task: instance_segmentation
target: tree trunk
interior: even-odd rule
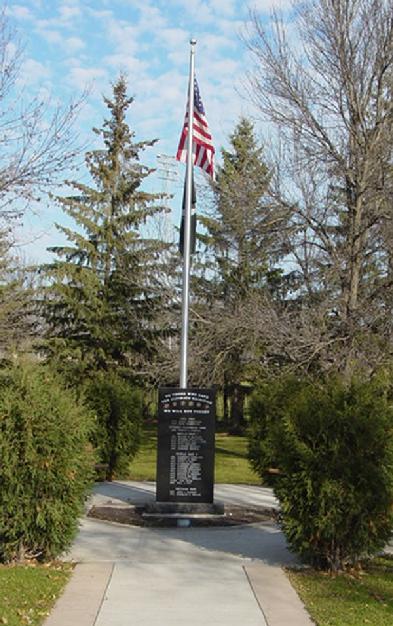
[[[355,345],[355,340],[357,332],[357,323],[359,292],[361,276],[361,267],[364,256],[364,233],[362,233],[363,221],[363,209],[361,196],[358,190],[354,191],[350,188],[347,192],[348,202],[351,218],[348,236],[348,280],[346,288],[344,292],[346,331],[348,335],[348,348],[346,352],[344,367],[344,374],[349,379],[352,375]]]
[[[245,395],[242,386],[238,384],[234,384],[232,390],[231,406],[230,425],[228,430],[230,434],[235,435],[240,435],[244,433],[245,424],[244,415],[244,399]]]
[[[224,382],[223,395],[223,420],[224,428],[227,429],[229,424],[230,417],[229,414],[228,406],[229,402],[229,392],[227,382],[225,378]]]

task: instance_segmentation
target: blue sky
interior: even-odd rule
[[[24,45],[24,59],[18,82],[30,95],[41,94],[65,101],[80,94],[88,85],[89,95],[77,122],[82,139],[93,142],[92,126],[101,126],[106,111],[101,96],[111,94],[111,84],[122,71],[128,76],[129,93],[136,98],[130,109],[129,122],[139,140],[159,138],[159,142],[146,155],[146,162],[157,167],[156,154],[175,155],[185,112],[189,57],[189,42],[191,35],[197,39],[196,56],[196,72],[207,117],[214,140],[218,161],[220,150],[241,115],[257,116],[245,94],[244,79],[250,60],[240,35],[248,18],[248,4],[239,0],[27,0],[8,4],[8,13]],[[52,222],[63,219],[57,208],[41,208],[39,215],[28,215],[18,237],[28,258],[35,261],[45,258],[44,250],[56,237]],[[257,0],[252,3],[267,18],[276,0]],[[178,182],[168,190],[177,194],[172,203],[174,223],[178,218]],[[162,191],[164,183],[157,176],[155,186],[157,191]],[[276,5],[285,9],[285,3],[277,1]],[[181,178],[183,165],[179,165],[178,170]],[[83,168],[77,178],[83,178]]]

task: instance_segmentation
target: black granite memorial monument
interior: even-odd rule
[[[161,388],[159,392],[158,417],[157,490],[156,496],[157,502],[200,503],[213,503],[214,474],[215,407],[215,392],[210,389],[195,389]]]

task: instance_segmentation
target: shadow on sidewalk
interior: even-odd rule
[[[219,527],[159,528],[146,528],[116,524],[88,518],[83,523],[70,555],[71,559],[84,561],[93,560],[129,560],[152,562],[156,561],[165,562],[216,558],[241,557],[260,560],[269,565],[281,566],[295,563],[296,559],[288,550],[284,536],[277,526],[272,522],[251,525]],[[116,499],[126,503],[139,504],[155,501],[155,483],[125,483],[118,481],[110,483],[97,483],[93,490],[93,498],[97,497],[105,501]],[[245,495],[248,487],[244,487]]]

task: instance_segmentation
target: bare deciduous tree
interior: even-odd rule
[[[393,0],[310,0],[296,5],[296,38],[290,43],[286,27],[278,15],[274,17],[272,30],[268,33],[257,13],[252,14],[252,24],[246,36],[255,64],[249,78],[251,96],[264,115],[276,126],[285,145],[285,165],[271,190],[276,202],[292,211],[291,227],[287,232],[287,245],[293,263],[301,272],[303,280],[303,306],[297,309],[304,315],[306,301],[314,316],[328,320],[328,345],[337,349],[343,369],[349,373],[356,359],[366,358],[372,344],[375,348],[382,335],[390,353],[392,335],[391,308],[387,301],[393,285],[391,263],[393,209],[392,178],[393,101],[391,92],[393,63]]]
[[[14,351],[19,352],[31,350],[33,339],[37,331],[38,320],[33,311],[33,298],[36,275],[32,270],[28,271],[23,260],[12,254],[12,243],[5,232],[0,232],[0,358],[9,357]]]
[[[0,12],[0,217],[6,219],[22,213],[30,201],[37,198],[38,194],[48,190],[59,183],[60,178],[71,165],[79,151],[76,144],[77,137],[74,128],[75,118],[83,102],[85,93],[78,99],[65,105],[56,104],[47,99],[28,95],[19,87],[23,58],[23,50],[17,34],[13,29],[4,9]]]

